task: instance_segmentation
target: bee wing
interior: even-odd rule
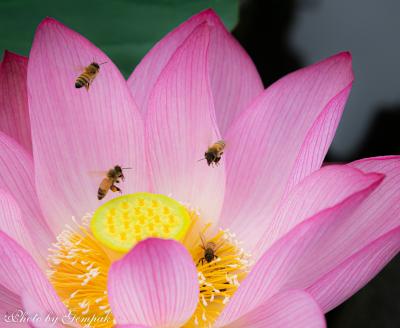
[[[224,241],[223,240],[221,241],[220,242],[218,245],[217,244],[214,250],[215,251],[216,251],[222,247],[224,245]]]
[[[221,139],[222,140],[218,140],[215,144],[219,146],[221,149],[222,147],[222,151],[226,150],[227,146],[227,144],[225,140]]]
[[[74,66],[74,72],[78,73],[76,74],[81,74],[85,71],[86,67],[85,66],[77,65],[79,66]]]
[[[204,250],[206,246],[205,238],[202,232],[200,232],[200,237],[202,244]]]
[[[88,175],[95,178],[103,178],[107,176],[107,171],[90,171],[89,170]]]

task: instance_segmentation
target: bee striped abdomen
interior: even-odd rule
[[[75,85],[76,88],[81,88],[81,87],[89,85],[91,80],[90,75],[86,73],[82,73],[76,80]]]
[[[103,199],[107,193],[107,190],[104,190],[100,188],[98,190],[97,197],[99,200]]]

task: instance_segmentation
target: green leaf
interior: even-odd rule
[[[160,39],[172,29],[194,14],[206,8],[213,8],[221,17],[228,28],[232,29],[237,22],[238,14],[238,0],[112,0],[89,1],[85,0],[53,1],[47,0],[38,1],[29,0],[1,0],[0,5],[0,37],[2,48],[28,56],[35,30],[40,21],[47,16],[53,17],[85,36],[103,50],[118,66],[124,75],[128,76],[147,51]]]

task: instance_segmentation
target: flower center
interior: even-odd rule
[[[58,294],[78,322],[89,327],[111,327],[115,324],[107,298],[107,276],[111,264],[119,259],[140,241],[150,237],[154,237],[178,240],[188,249],[198,270],[199,284],[199,302],[194,315],[183,327],[210,327],[238,287],[247,272],[247,256],[235,241],[233,234],[222,230],[209,237],[210,224],[204,224],[196,213],[167,196],[147,193],[136,193],[115,198],[99,207],[94,214],[85,216],[79,223],[74,221],[74,227],[68,226],[57,238],[57,242],[49,255],[49,277]]]
[[[185,235],[190,225],[190,217],[188,211],[180,204],[174,200],[163,195],[146,193],[142,192],[128,195],[116,198],[106,203],[97,209],[91,221],[90,226],[94,236],[107,247],[113,250],[126,253],[138,242],[149,237],[169,238],[181,241]]]

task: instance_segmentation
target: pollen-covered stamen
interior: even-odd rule
[[[199,302],[195,312],[190,320],[184,327],[211,327],[213,323],[221,312],[225,305],[230,299],[247,273],[249,255],[245,253],[238,243],[234,240],[234,235],[227,231],[220,230],[214,237],[209,239],[203,238],[199,234],[197,246],[191,249],[191,253],[194,261],[197,265],[200,292],[199,297]],[[205,261],[205,249],[210,242],[215,247],[214,256],[211,261]]]
[[[74,227],[69,227],[59,235],[49,257],[49,277],[61,299],[74,316],[82,319],[81,324],[88,327],[111,327],[115,324],[108,301],[107,292],[107,277],[111,264],[120,258],[141,240],[152,237],[175,239],[181,242],[190,253],[197,268],[199,281],[199,302],[194,314],[184,327],[210,327],[233,295],[247,273],[249,255],[244,252],[235,240],[235,236],[228,231],[220,231],[213,236],[208,232],[210,225],[205,226],[198,211],[194,211],[189,205],[183,205],[167,196],[147,193],[137,193],[116,198],[99,207],[94,214],[83,218],[81,223],[74,222]],[[94,317],[96,321],[83,321]]]
[[[112,327],[114,321],[108,301],[107,292],[108,271],[112,263],[120,258],[139,241],[150,237],[173,238],[179,240],[183,239],[192,223],[191,216],[184,206],[167,196],[147,193],[136,193],[115,198],[99,207],[93,215],[89,215],[83,218],[81,223],[74,222],[74,227],[68,226],[57,238],[54,248],[50,250],[49,261],[49,278],[63,302],[76,318],[81,318],[83,326],[92,327]],[[92,318],[96,319],[88,324],[87,320]]]
[[[87,226],[92,215],[88,215],[82,219],[81,223],[74,222],[74,227],[69,226],[57,237],[57,241],[50,250],[49,261],[49,278],[58,294],[66,306],[76,318],[82,319],[82,324],[87,324],[86,320],[93,318],[90,327],[112,327],[114,321],[108,301],[107,294],[107,276],[110,265],[117,258],[112,258],[111,253],[104,250],[90,232]]]

